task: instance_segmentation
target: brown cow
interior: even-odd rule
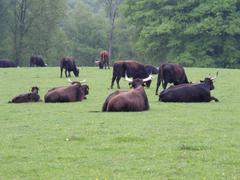
[[[119,60],[121,61],[116,61],[113,65],[113,72],[111,86],[112,89],[115,81],[116,79],[117,85],[117,86],[120,90],[119,82],[122,76],[123,77],[124,77],[126,73],[128,77],[132,77],[134,79],[138,78],[143,79],[147,78],[149,75],[145,67],[145,65],[137,61],[133,60]],[[146,82],[146,86],[149,87],[150,87],[151,83],[151,78],[150,80]]]
[[[75,63],[75,59],[71,57],[66,57],[62,58],[62,59],[60,63],[60,72],[61,72],[60,76],[62,79],[62,72],[64,68],[65,70],[65,75],[66,77],[70,77],[71,75],[70,76],[70,71],[74,71],[73,72],[76,78],[77,77],[79,76],[79,70],[76,65]],[[67,74],[68,71],[68,76]]]
[[[161,64],[159,67],[158,77],[157,82],[156,91],[156,95],[158,95],[158,91],[159,87],[161,84],[162,82],[163,89],[166,89],[168,83],[173,83],[175,85],[183,84],[185,83],[189,83],[183,67],[181,65],[177,64]]]
[[[10,101],[7,103],[19,103],[34,102],[38,102],[40,100],[40,96],[38,94],[39,88],[35,86],[33,87],[32,88],[30,93],[19,94],[21,95],[16,96]]]
[[[95,61],[96,64],[98,64],[99,68],[102,69],[105,67],[105,70],[108,65],[108,69],[110,69],[109,64],[109,55],[108,51],[104,50],[105,51],[101,51],[100,54],[100,60],[99,61]]]
[[[74,81],[72,82],[71,80],[71,84],[67,86],[56,87],[49,90],[48,91],[44,97],[46,103],[66,102],[70,102],[81,101],[87,97],[84,97],[88,94],[89,88],[87,85],[82,85],[83,82]]]
[[[144,89],[143,84],[151,79],[151,76],[145,79],[139,79],[139,78],[131,80],[125,75],[126,80],[127,80],[131,83],[133,88],[135,88],[128,91],[116,91],[110,94],[106,99],[103,105],[102,110],[103,112],[110,111],[144,111],[149,109],[149,105],[147,96]]]
[[[30,67],[36,66],[37,67],[45,67],[48,65],[44,63],[42,56],[38,55],[31,55],[30,60]]]

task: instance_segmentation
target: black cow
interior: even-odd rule
[[[86,95],[89,93],[89,89],[88,85],[82,85],[81,82],[75,81],[71,82],[71,84],[67,86],[63,86],[50,89],[46,94],[44,98],[46,103],[50,103],[65,102],[70,102],[81,101],[84,99],[86,99]]]
[[[33,87],[32,88],[30,93],[19,94],[21,95],[16,96],[10,101],[7,103],[19,103],[34,102],[38,102],[40,100],[40,96],[38,94],[39,88],[35,86]]]
[[[149,109],[149,104],[148,99],[143,86],[142,86],[145,82],[150,80],[151,78],[151,76],[147,77],[149,78],[143,79],[139,79],[139,78],[131,80],[130,79],[130,83],[132,83],[132,87],[135,88],[128,91],[116,91],[110,94],[106,99],[103,105],[102,110],[104,112],[109,111],[107,112],[114,111],[112,112],[127,111],[144,111]],[[126,74],[126,77],[125,75],[126,80],[129,80],[129,79]]]
[[[17,67],[15,63],[16,62],[10,61],[12,60],[2,59],[4,60],[0,60],[0,68],[4,68]]]
[[[116,79],[118,89],[120,89],[119,82],[121,78],[125,76],[126,73],[128,77],[132,77],[134,79],[138,78],[143,79],[147,78],[149,75],[144,65],[144,64],[141,63],[133,60],[129,60],[123,61],[125,60],[119,60],[121,61],[116,61],[113,65],[113,73],[112,77],[111,88],[113,88],[114,82]],[[151,80],[150,80],[146,82],[146,86],[149,87],[150,87],[151,83]]]
[[[166,89],[168,83],[173,83],[175,85],[183,84],[185,83],[189,83],[183,67],[181,65],[177,64],[161,64],[159,67],[158,77],[157,82],[156,91],[156,95],[158,95],[158,91],[159,87],[161,84],[162,82],[163,89]]]
[[[30,60],[29,64],[30,62],[30,67],[36,66],[37,67],[45,67],[48,65],[44,63],[42,56],[38,55],[31,55]]]
[[[203,81],[200,81],[200,83],[194,84],[183,84],[170,87],[167,89],[162,91],[159,96],[159,101],[168,102],[209,102],[212,100],[216,100],[214,101],[218,102],[218,99],[212,96],[211,97],[210,91],[214,89],[213,81],[216,77],[214,78],[210,77],[206,77]]]
[[[155,66],[148,64],[146,65],[145,66],[146,70],[149,75],[152,74],[158,74],[158,68],[155,67]]]
[[[60,63],[60,72],[61,70],[60,76],[62,79],[62,72],[64,68],[65,70],[65,75],[66,77],[70,77],[71,75],[70,76],[70,71],[74,71],[73,72],[76,78],[77,77],[79,76],[79,70],[76,65],[75,63],[75,59],[71,57],[66,57],[62,58],[62,59]],[[67,74],[68,71],[68,76]]]

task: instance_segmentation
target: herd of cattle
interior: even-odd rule
[[[152,80],[152,74],[158,74],[156,90],[155,94],[159,96],[159,101],[166,102],[209,102],[213,100],[217,102],[219,100],[211,95],[210,91],[214,89],[213,80],[218,76],[212,77],[211,75],[198,83],[193,83],[189,82],[183,67],[177,64],[162,64],[157,68],[151,65],[145,65],[137,61],[131,60],[120,60],[115,62],[114,61],[111,85],[111,90],[113,87],[116,80],[118,90],[120,89],[119,81],[122,77],[129,82],[131,89],[127,91],[117,90],[108,96],[103,104],[102,109],[103,112],[112,111],[144,111],[149,109],[149,104],[147,95],[144,89],[144,85],[148,88],[150,87]],[[89,93],[89,86],[84,83],[86,82],[72,81],[69,79],[71,70],[77,78],[79,75],[79,70],[75,62],[74,58],[68,57],[64,57],[60,62],[60,77],[62,77],[62,72],[65,68],[65,76],[70,81],[69,85],[52,88],[45,95],[43,100],[47,103],[68,102],[83,101]],[[9,103],[37,102],[41,101],[38,93],[39,89],[38,87],[32,87],[31,92],[18,95],[13,98]],[[109,59],[107,50],[100,53],[100,60],[94,62],[99,65],[100,70],[107,67],[109,68]],[[46,66],[41,56],[32,55],[30,58],[30,66],[39,66],[43,67]],[[0,60],[0,67],[15,67],[12,61],[5,60]],[[163,90],[159,93],[159,87],[162,83]],[[174,84],[167,89],[167,83],[172,83]]]

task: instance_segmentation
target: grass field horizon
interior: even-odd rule
[[[68,84],[66,78],[60,78],[60,72],[59,67],[31,68],[25,68],[18,68],[0,69],[0,109],[1,113],[0,120],[1,129],[0,134],[0,179],[240,179],[240,138],[240,98],[239,94],[240,76],[240,69],[200,68],[186,68],[186,73],[190,81],[197,82],[205,77],[218,71],[219,75],[214,84],[215,88],[211,94],[221,102],[199,103],[165,103],[157,101],[159,96],[155,96],[156,75],[149,89],[145,89],[150,103],[150,110],[143,112],[104,113],[95,111],[100,111],[103,103],[108,94],[118,89],[115,83],[113,90],[109,89],[113,69],[100,70],[96,67],[81,67],[79,78],[71,77],[72,80],[86,80],[90,88],[88,99],[81,102],[69,103],[59,103],[47,104],[43,102],[36,103],[10,104],[6,103],[14,96],[27,91],[33,86],[39,86],[41,100],[49,88]],[[120,83],[121,89],[129,89],[127,82],[121,79]]]

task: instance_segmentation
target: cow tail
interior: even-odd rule
[[[158,76],[156,90],[156,95],[158,95],[158,91],[159,87],[161,84],[163,80],[163,70],[162,65],[160,65],[158,71]]]

